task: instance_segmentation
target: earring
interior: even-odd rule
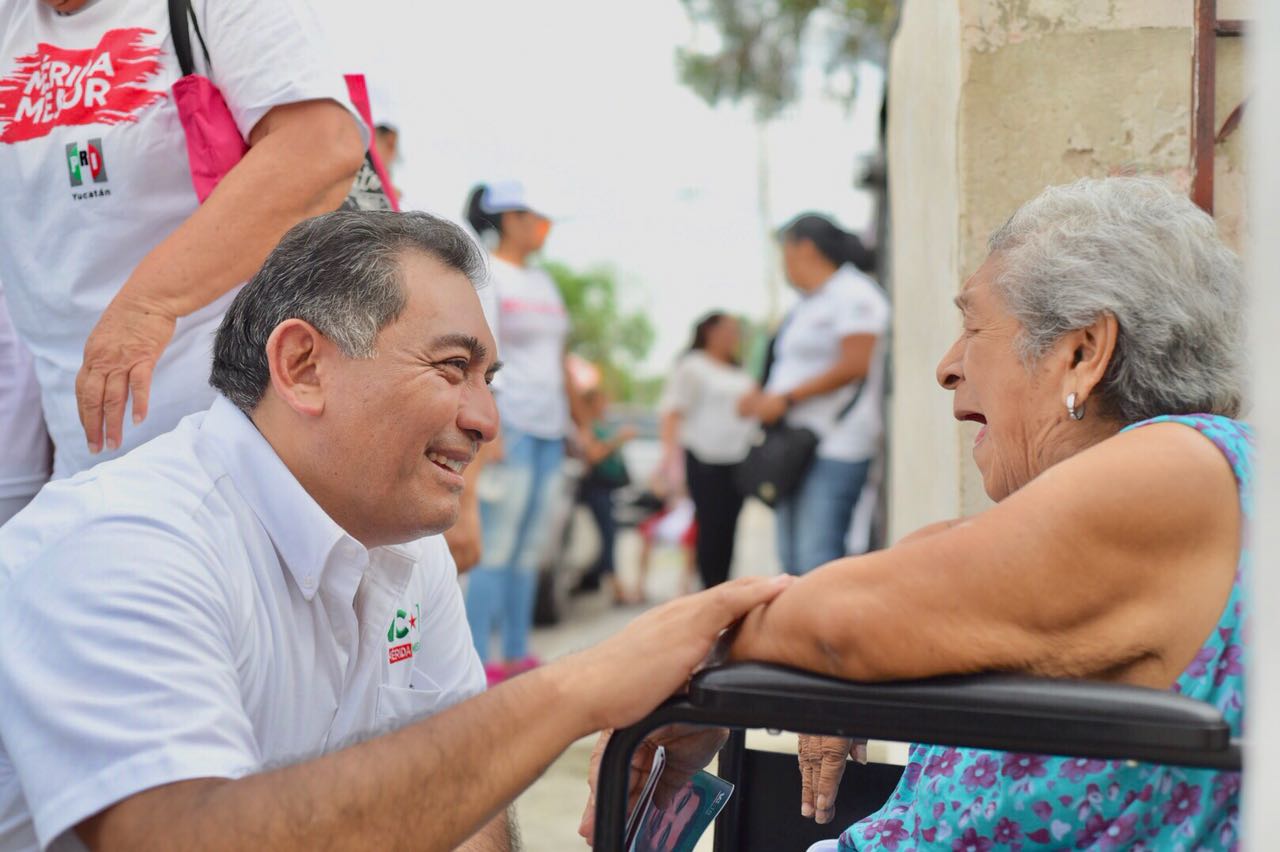
[[[1066,405],[1070,418],[1075,421],[1081,421],[1085,415],[1085,405],[1082,401],[1077,409],[1076,403],[1077,397],[1076,392],[1072,392],[1067,395]]]

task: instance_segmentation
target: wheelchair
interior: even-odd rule
[[[602,758],[597,791],[596,852],[624,852],[628,770],[634,750],[651,731],[676,722],[731,728],[733,732],[720,757],[719,774],[737,787],[715,824],[714,852],[802,852],[814,841],[832,838],[847,826],[878,809],[893,791],[903,767],[850,763],[836,801],[836,819],[822,827],[799,817],[800,783],[795,757],[746,749],[743,730],[754,728],[1068,756],[1129,760],[1229,771],[1242,769],[1242,746],[1216,708],[1175,693],[1139,687],[1001,674],[944,677],[917,681],[867,684],[839,680],[779,666],[745,663],[705,670],[693,678],[687,695],[672,698],[636,725],[614,732]]]

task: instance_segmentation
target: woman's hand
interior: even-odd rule
[[[753,389],[739,398],[737,410],[739,416],[746,418],[752,418],[756,416],[755,412],[756,408],[757,402],[763,395],[759,389]]]
[[[696,773],[707,765],[723,746],[728,736],[728,730],[683,724],[676,724],[657,730],[644,739],[633,754],[629,770],[628,787],[628,812],[633,808],[650,773],[657,748],[661,746],[665,748],[666,765],[654,794],[654,807],[663,808],[670,804],[676,794]],[[580,822],[579,833],[590,846],[594,844],[596,793],[600,762],[612,732],[606,731],[600,735],[591,757],[588,777],[589,797]]]
[[[90,452],[96,454],[103,449],[105,423],[105,445],[109,451],[121,446],[124,413],[128,399],[132,395],[132,420],[135,425],[146,417],[153,371],[158,360],[174,334],[177,316],[158,305],[125,297],[122,293],[109,304],[86,341],[82,365],[76,379],[76,396],[79,415]]]
[[[851,756],[860,763],[867,763],[866,740],[853,740],[837,737],[800,734],[798,758],[802,784],[801,814],[804,818],[813,817],[818,824],[826,824],[832,820],[837,792],[845,770],[847,758]]]
[[[786,397],[780,394],[764,393],[756,399],[754,415],[765,425],[772,425],[784,417],[789,407]]]

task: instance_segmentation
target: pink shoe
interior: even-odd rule
[[[541,666],[541,660],[535,656],[530,655],[508,665],[506,669],[506,677],[513,677]]]
[[[488,686],[492,687],[504,681],[510,674],[506,665],[495,662],[491,662],[484,665],[484,669]]]

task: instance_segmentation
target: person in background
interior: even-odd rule
[[[190,5],[211,59],[196,63],[220,91],[249,150],[201,206],[193,189],[187,147],[170,87],[181,75],[170,32],[168,5],[160,0],[15,0],[0,5],[0,168],[0,270],[14,327],[33,355],[46,423],[55,446],[54,477],[68,476],[168,431],[184,416],[208,407],[214,395],[207,383],[212,335],[237,286],[250,277],[289,226],[342,204],[365,156],[365,127],[350,107],[344,79],[329,62],[318,23],[301,4],[195,0]]]
[[[785,571],[800,575],[843,555],[853,513],[879,443],[882,431],[880,389],[885,335],[889,327],[890,309],[885,293],[863,272],[871,268],[871,256],[856,235],[846,232],[825,216],[806,214],[795,219],[780,231],[785,273],[801,298],[784,320],[773,346],[773,358],[763,391],[747,394],[739,410],[767,425],[783,420],[789,425],[811,429],[820,439],[815,458],[796,492],[775,504],[778,555]]]
[[[709,588],[728,579],[733,559],[735,533],[743,498],[733,483],[733,467],[746,456],[757,424],[737,412],[738,401],[753,389],[753,379],[738,365],[741,333],[736,319],[723,312],[712,312],[697,323],[689,351],[679,360],[666,386],[660,405],[665,467],[676,462],[681,450],[689,495],[693,501],[697,521],[696,562],[703,586]]]
[[[44,423],[39,392],[29,352],[17,337],[10,321],[0,285],[0,527],[29,502],[49,478],[52,465],[52,447]]]
[[[581,591],[592,591],[600,588],[602,582],[608,584],[614,603],[621,605],[634,602],[638,596],[625,590],[616,574],[615,551],[617,526],[614,515],[614,493],[631,482],[620,448],[637,435],[633,427],[612,428],[604,421],[609,398],[602,388],[596,387],[582,392],[583,407],[590,424],[580,434],[580,444],[589,469],[579,487],[578,497],[590,512],[598,528],[600,539],[600,550],[597,558],[578,584]]]
[[[552,221],[529,202],[522,183],[506,182],[474,187],[467,204],[467,219],[480,238],[493,244],[489,280],[498,304],[496,331],[499,350],[507,367],[495,393],[501,418],[502,454],[484,471],[479,484],[483,558],[469,578],[465,605],[475,644],[491,684],[534,667],[539,663],[528,650],[537,583],[537,561],[545,539],[545,513],[561,478],[565,439],[573,423],[585,423],[575,398],[566,349],[571,324],[562,298],[551,276],[529,261],[544,246]],[[499,658],[491,660],[490,645],[493,633],[501,633]]]

